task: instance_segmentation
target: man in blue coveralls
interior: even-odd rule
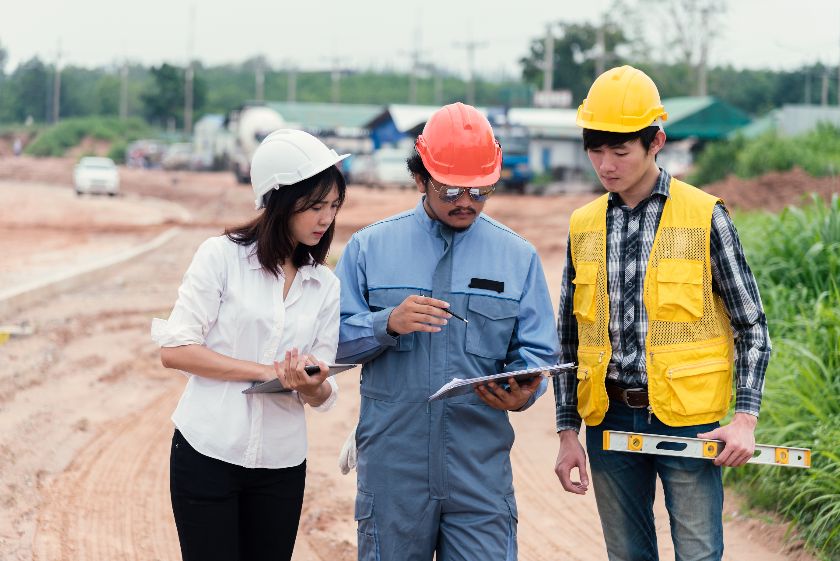
[[[358,454],[358,486],[355,513],[360,561],[429,561],[480,560],[515,560],[517,515],[509,454],[514,438],[507,411],[526,410],[545,391],[546,381],[541,376],[521,385],[508,378],[509,389],[491,383],[470,394],[428,403],[428,396],[454,377],[464,378],[555,364],[558,350],[552,307],[540,261],[533,246],[508,228],[480,213],[500,176],[501,150],[485,117],[473,107],[456,102],[437,111],[426,124],[407,163],[422,197],[415,208],[357,231],[346,247],[335,271],[341,280],[341,325],[338,361],[363,363],[360,417],[356,434]],[[469,322],[452,317],[449,309]]]

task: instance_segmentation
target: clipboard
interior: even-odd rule
[[[504,384],[510,378],[515,378],[517,382],[532,379],[541,373],[547,373],[549,377],[563,372],[574,371],[577,367],[575,363],[565,363],[508,372],[504,372],[467,379],[454,378],[444,385],[428,398],[428,402],[472,393],[475,386],[492,381],[500,381]]]
[[[289,393],[292,391],[283,386],[279,379],[276,378],[265,382],[257,383],[246,389],[240,393],[246,394],[269,393]],[[357,364],[333,364],[329,366],[329,372],[328,376],[333,376],[339,373],[360,366]],[[307,366],[305,369],[310,376],[315,374],[320,371],[317,366]]]

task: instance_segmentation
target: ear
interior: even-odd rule
[[[666,140],[666,135],[664,130],[660,129],[656,134],[649,148],[649,153],[654,156],[663,148]]]
[[[419,174],[414,174],[413,177],[415,183],[417,187],[419,192],[425,194],[427,190],[427,186],[426,185]]]

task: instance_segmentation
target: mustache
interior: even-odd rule
[[[476,212],[473,208],[469,207],[465,207],[461,208],[457,208],[450,211],[447,215],[452,216],[460,214],[476,214]]]

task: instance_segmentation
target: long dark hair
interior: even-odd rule
[[[289,220],[293,214],[305,211],[326,198],[333,187],[337,187],[339,207],[345,200],[346,184],[343,176],[335,166],[331,166],[325,170],[303,181],[271,191],[265,197],[265,207],[260,215],[246,224],[225,230],[225,234],[231,241],[244,246],[255,244],[255,253],[262,267],[276,277],[280,276],[282,262],[289,258],[296,268],[311,264],[318,265],[324,264],[334,235],[335,220],[329,227],[316,245],[310,246],[299,243],[295,245],[289,229]]]

